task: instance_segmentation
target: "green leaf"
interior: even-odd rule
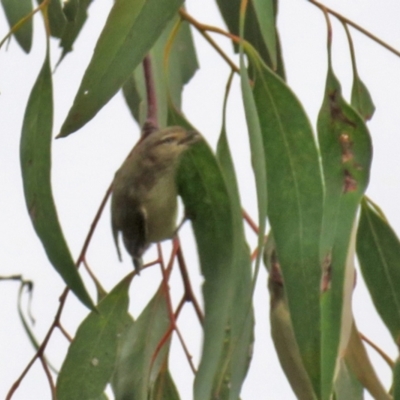
[[[393,399],[395,400],[399,400],[400,398],[400,362],[399,358],[396,362],[393,372]]]
[[[353,83],[351,95],[351,104],[360,114],[365,120],[371,119],[373,115],[375,110],[375,106],[373,102],[370,94],[366,86],[361,80],[357,74],[353,78]]]
[[[217,147],[217,156],[228,190],[232,206],[233,214],[234,252],[232,268],[235,272],[234,291],[234,299],[240,299],[232,307],[225,335],[225,344],[214,386],[213,391],[213,397],[221,399],[238,399],[241,387],[247,372],[251,357],[254,338],[253,328],[254,324],[254,318],[252,304],[252,289],[250,252],[245,239],[242,214],[239,193],[233,161],[228,143],[225,122],[225,117],[227,98],[226,94],[224,105],[224,113],[223,124]]]
[[[9,23],[10,29],[16,24],[24,17],[25,17],[33,11],[32,0],[1,0],[2,5],[8,22]],[[30,18],[16,31],[13,34],[15,38],[23,50],[27,53],[29,53],[31,49],[32,43],[33,27],[32,18]]]
[[[166,298],[165,287],[162,285],[148,304],[136,321],[130,327],[124,336],[121,346],[115,372],[113,379],[113,388],[116,400],[124,399],[148,400],[149,392],[155,383],[168,354],[170,341],[170,337],[167,338],[159,350],[158,347],[168,331],[171,325]]]
[[[156,92],[157,108],[157,117],[158,123],[161,128],[167,126],[168,104],[168,99],[170,96],[174,105],[179,109],[181,108],[181,97],[184,85],[191,79],[198,68],[197,58],[189,24],[186,22],[181,22],[171,48],[167,71],[164,65],[164,55],[166,46],[174,29],[179,21],[179,16],[170,21],[165,29],[149,53],[150,57]],[[143,125],[146,114],[146,90],[143,69],[141,65],[139,66],[126,82],[123,87],[123,94],[133,116],[140,125]]]
[[[347,365],[344,359],[341,359],[339,366],[339,372],[334,384],[335,392],[335,396],[336,400],[349,400],[347,399],[356,400],[364,400],[363,387],[351,370]]]
[[[275,24],[274,1],[272,0],[253,0],[252,2],[256,15],[264,42],[268,50],[270,56],[273,69],[276,69],[277,61],[277,55],[276,32]]]
[[[353,42],[347,24],[343,22],[344,27],[346,32],[349,44],[352,63],[353,75],[353,83],[351,95],[351,104],[354,108],[365,120],[371,119],[373,115],[375,110],[375,106],[373,102],[370,94],[367,88],[360,78],[358,74],[356,62],[355,52]]]
[[[268,288],[270,295],[270,317],[271,335],[280,364],[297,398],[312,400],[317,398],[306,370],[305,369],[294,332],[284,287],[280,265],[276,251],[276,246],[272,232],[269,232],[267,241],[264,250],[264,263],[267,269],[269,275],[268,280]]]
[[[261,127],[266,163],[268,201],[268,215],[275,241],[282,271],[294,331],[304,365],[310,377],[315,392],[319,394],[320,376],[320,312],[319,308],[320,290],[320,272],[319,243],[322,219],[322,182],[317,150],[311,126],[301,105],[293,93],[280,78],[266,67],[253,53],[248,53],[255,69],[254,98]]]
[[[205,281],[203,285],[203,293],[205,313],[204,326],[204,338],[202,356],[194,384],[194,400],[210,399],[215,377],[218,371],[224,345],[225,331],[234,300],[235,279],[233,265],[234,243],[232,207],[227,187],[219,166],[211,150],[206,143],[202,141],[191,147],[182,157],[177,176],[178,192],[182,198],[186,213],[191,220],[197,245],[201,268]],[[170,125],[180,125],[189,129],[193,129],[183,117],[171,107],[169,119]]]
[[[153,388],[152,388],[149,400],[180,400],[179,394],[176,387],[171,375],[166,365],[162,369],[157,378]]]
[[[80,0],[64,0],[63,7],[63,11],[68,21],[75,21],[75,20],[77,16],[80,5]]]
[[[371,140],[367,129],[360,115],[350,106],[346,103],[341,94],[341,87],[334,74],[330,65],[330,47],[329,50],[329,66],[323,103],[318,118],[317,124],[325,185],[324,214],[321,242],[321,256],[323,271],[322,295],[321,299],[322,323],[322,399],[328,399],[332,390],[332,384],[342,331],[342,317],[346,294],[345,287],[346,281],[346,268],[351,236],[357,209],[360,201],[368,183],[372,152]]]
[[[62,7],[60,0],[50,0],[48,7],[48,11],[47,15],[49,20],[50,32],[52,36],[57,38],[61,38],[67,21],[64,13]],[[38,0],[39,5],[45,0]]]
[[[391,396],[386,391],[379,379],[369,358],[364,345],[361,340],[360,335],[353,320],[350,336],[344,356],[345,363],[352,375],[354,375],[363,386],[369,391],[373,398],[383,400],[390,400]],[[352,398],[353,397],[341,397],[345,400]],[[335,388],[336,390],[336,383]]]
[[[89,7],[93,0],[80,0],[79,5],[75,19],[71,21],[69,19],[66,23],[61,36],[60,46],[63,49],[58,64],[62,61],[67,54],[73,50],[73,45],[87,19],[88,15],[87,11]]]
[[[45,61],[30,95],[24,118],[20,146],[20,158],[26,205],[35,230],[42,243],[48,257],[54,267],[81,302],[93,310],[94,306],[77,270],[62,233],[53,199],[51,187],[51,141],[53,113],[52,84],[49,56],[48,51]]]
[[[127,276],[100,302],[96,311],[92,311],[85,319],[77,330],[76,336],[70,346],[65,360],[62,366],[57,382],[57,399],[61,400],[88,399],[97,398],[101,396],[114,371],[117,353],[118,338],[123,330],[129,303],[128,292],[130,284],[134,274],[132,273]]]
[[[95,48],[93,56],[82,80],[73,104],[61,129],[59,137],[64,137],[77,130],[85,124],[113,97],[151,48],[165,27],[167,23],[175,14],[184,0],[116,0]]]
[[[357,237],[357,253],[362,273],[377,311],[388,328],[396,344],[400,343],[400,289],[397,282],[400,282],[400,243],[396,234],[389,224],[368,200],[364,199],[362,202],[361,213]]]
[[[266,64],[273,69],[284,79],[285,75],[281,53],[278,33],[275,26],[275,22],[277,10],[277,0],[256,0],[257,4],[249,2],[247,8],[245,23],[244,39],[252,44]],[[239,37],[239,13],[241,0],[217,0],[217,4],[229,31]],[[235,46],[235,51],[238,51],[238,46]],[[267,20],[263,19],[267,14]],[[271,16],[271,7],[273,13]]]
[[[240,61],[240,71],[242,95],[248,131],[251,156],[251,160],[256,186],[258,213],[258,220],[259,232],[258,239],[259,255],[257,259],[257,268],[259,264],[261,255],[261,249],[263,244],[265,231],[267,210],[267,185],[266,162],[259,116],[258,115],[254,97],[250,86],[248,74],[244,64],[243,54],[241,52]]]

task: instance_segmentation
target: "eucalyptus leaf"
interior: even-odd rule
[[[134,323],[132,323],[124,335],[119,352],[116,368],[113,378],[113,389],[116,400],[124,399],[148,400],[150,391],[155,384],[158,376],[167,357],[170,343],[170,336],[166,341],[161,342],[167,333],[171,323],[168,310],[165,288],[163,283],[159,289]],[[162,343],[164,343],[160,349],[157,347]]]
[[[129,303],[128,292],[130,284],[134,274],[130,273],[98,304],[97,310],[90,313],[81,324],[77,331],[76,335],[68,350],[68,353],[61,369],[57,382],[57,400],[75,400],[97,398],[101,396],[114,371],[116,361],[118,345],[118,338],[123,330]]]
[[[168,21],[172,19],[182,4],[183,0],[116,0],[96,45],[93,56],[83,78],[72,106],[58,136],[64,137],[79,129],[95,116],[98,111],[114,96],[151,48],[164,29]]]
[[[10,29],[14,27],[22,18],[30,14],[33,10],[32,4],[32,0],[0,0],[3,7]],[[33,25],[32,18],[30,18],[21,25],[13,34],[18,43],[25,52],[29,53],[31,49],[32,43],[33,29]]]
[[[380,215],[380,210],[376,210],[374,205],[370,203],[366,198],[362,202],[360,219],[357,237],[357,253],[362,273],[367,286],[375,306],[384,323],[388,328],[396,344],[400,339],[400,289],[397,284],[400,280],[400,243],[396,234],[384,216]]]
[[[45,61],[30,95],[25,113],[22,129],[20,148],[20,157],[25,199],[31,221],[51,263],[64,280],[67,285],[83,304],[92,309],[94,308],[92,301],[84,286],[83,282],[78,272],[64,238],[57,214],[52,194],[51,179],[51,140],[53,116],[52,82],[49,55],[47,51]]]
[[[233,212],[228,189],[217,161],[211,150],[206,143],[202,141],[192,146],[182,157],[177,176],[178,192],[184,202],[186,214],[191,221],[195,236],[202,273],[204,277],[203,292],[205,314],[204,325],[204,339],[201,359],[194,383],[194,400],[200,400],[210,398],[220,363],[224,346],[225,332],[234,302],[235,279],[234,272],[234,241]],[[193,129],[180,113],[170,105],[169,124],[183,126],[189,129]]]
[[[372,154],[371,141],[368,130],[362,118],[342,97],[340,84],[334,74],[331,66],[330,43],[328,49],[329,64],[323,103],[318,118],[317,125],[325,184],[324,203],[324,214],[321,241],[321,260],[323,268],[321,305],[322,315],[322,399],[328,399],[331,395],[334,373],[343,331],[342,325],[346,294],[347,275],[348,257],[352,231],[358,206],[368,184]]]
[[[323,198],[322,183],[318,154],[311,126],[301,104],[287,85],[260,60],[254,52],[248,52],[255,71],[255,79],[253,93],[261,129],[266,163],[268,202],[268,217],[274,237],[282,271],[294,331],[305,368],[309,375],[315,392],[319,394],[320,378],[320,310],[319,306],[320,294],[320,271],[319,240],[321,231]]]

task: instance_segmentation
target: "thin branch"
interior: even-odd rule
[[[198,31],[211,45],[220,55],[236,73],[240,73],[240,69],[226,54],[207,32],[207,30],[211,30],[212,27],[200,23],[188,14],[182,9],[179,11],[182,18],[186,20],[195,27]],[[234,35],[230,36],[223,31],[213,27],[212,31],[229,36],[233,40]]]
[[[60,304],[55,316],[54,321],[50,327],[42,343],[39,347],[36,353],[18,378],[11,387],[7,395],[6,400],[10,400],[24,378],[36,360],[36,359],[44,357],[44,352],[54,330],[58,326],[63,309],[64,308],[69,289],[67,286],[59,298]],[[103,199],[91,225],[80,254],[76,262],[76,268],[78,268],[85,258],[86,252],[96,227],[112,189],[112,185],[110,185]]]
[[[51,387],[52,400],[56,400],[56,390],[51,373],[47,364],[44,358],[40,356],[40,360],[42,364],[44,370],[49,383],[50,389]]]
[[[260,234],[259,233],[259,228],[256,223],[255,223],[247,212],[243,209],[242,211],[243,217],[247,223],[256,235]]]
[[[186,357],[188,361],[193,373],[196,374],[196,372],[197,372],[193,362],[193,357],[190,353],[186,344],[180,331],[178,327],[176,325],[175,329],[175,333],[176,332],[183,349]]]
[[[204,316],[200,306],[195,296],[192,288],[187,270],[186,264],[184,259],[181,247],[179,247],[177,251],[177,255],[178,263],[181,274],[183,280],[185,293],[185,297],[186,301],[190,301],[193,305],[198,318],[202,326],[204,321]]]
[[[145,79],[147,102],[147,116],[146,120],[142,129],[142,137],[146,136],[152,132],[158,129],[157,106],[157,99],[155,85],[153,76],[152,65],[150,55],[146,55],[143,60],[143,66]]]
[[[396,55],[400,57],[400,51],[397,50],[365,29],[351,20],[345,17],[339,13],[333,10],[314,0],[307,0],[311,3],[323,10],[325,9],[327,12],[331,14],[337,18],[342,22],[346,23],[362,33],[388,50]]]
[[[395,365],[395,362],[381,349],[374,343],[360,332],[359,331],[360,338],[369,345],[384,359],[391,369],[393,369]]]
[[[111,195],[112,189],[112,184],[110,184],[104,196],[97,212],[91,225],[83,246],[80,254],[76,262],[76,266],[78,269],[81,263],[82,263],[84,259],[89,245],[97,225],[104,209],[110,195]]]
[[[62,324],[61,324],[59,320],[57,323],[57,327],[69,342],[72,342],[73,340],[73,339],[65,329]]]
[[[107,293],[105,289],[103,287],[98,279],[93,272],[88,263],[85,256],[85,258],[83,260],[83,265],[85,269],[91,278],[95,285],[98,293],[104,294],[105,295]]]

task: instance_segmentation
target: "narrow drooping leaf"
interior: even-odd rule
[[[266,67],[253,52],[248,53],[255,69],[254,98],[261,129],[266,163],[268,202],[268,216],[274,237],[282,271],[294,331],[305,368],[309,375],[315,392],[319,394],[320,376],[320,317],[319,302],[320,274],[319,239],[321,230],[323,197],[322,196],[322,182],[317,150],[310,124],[301,105],[293,93],[280,78]]]
[[[57,214],[52,194],[51,181],[51,140],[53,115],[52,83],[49,56],[48,52],[45,61],[30,95],[24,118],[20,146],[20,158],[26,205],[35,230],[42,243],[48,257],[54,267],[77,297],[87,306],[93,310],[94,306],[77,270],[64,238]]]
[[[344,356],[344,360],[348,368],[361,384],[367,389],[374,399],[387,400],[392,399],[386,391],[379,379],[369,358],[364,345],[361,340],[360,335],[353,320],[353,322],[350,337]],[[342,400],[347,400],[353,397],[347,397]]]
[[[95,48],[93,56],[82,80],[73,104],[61,129],[59,137],[64,137],[77,130],[93,118],[96,114],[117,92],[153,45],[164,29],[168,21],[172,19],[184,0],[116,0]]]
[[[270,294],[270,317],[271,335],[280,364],[291,386],[293,391],[298,399],[307,399],[311,400],[317,398],[306,370],[305,369],[293,329],[290,312],[288,306],[279,262],[276,251],[276,244],[270,231],[264,251],[264,262],[269,274],[268,283],[268,287]]]
[[[24,17],[31,13],[33,9],[32,4],[32,0],[1,0],[2,5],[9,25],[10,29],[16,24]],[[26,53],[30,52],[32,44],[33,26],[32,19],[28,19],[18,30],[16,30],[13,34],[15,38],[21,47]]]
[[[348,276],[354,277],[354,272],[347,270],[346,266],[353,268],[348,262],[351,235],[358,206],[362,196],[368,184],[372,152],[371,141],[368,130],[359,114],[350,106],[346,103],[341,94],[341,87],[332,70],[329,44],[328,49],[329,64],[324,98],[317,123],[325,186],[324,207],[324,215],[321,242],[321,257],[323,272],[321,288],[322,292],[321,302],[322,318],[322,396],[324,400],[330,398],[331,393],[335,367],[344,326],[343,315],[346,295],[345,286],[349,284]]]
[[[400,343],[400,288],[398,284],[400,281],[400,242],[396,234],[387,221],[375,208],[366,198],[362,202],[361,213],[357,238],[357,253],[364,279],[368,288],[377,311],[388,328],[396,344]]]
[[[241,85],[243,102],[248,130],[252,167],[253,169],[256,186],[258,213],[258,225],[259,229],[258,240],[258,245],[260,250],[257,262],[260,263],[261,250],[264,238],[266,224],[267,208],[267,185],[266,162],[259,116],[258,116],[254,97],[251,88],[247,71],[244,65],[244,60],[242,52],[240,58],[240,65]]]
[[[334,384],[335,396],[335,400],[346,400],[350,399],[355,400],[364,400],[363,387],[349,367],[347,365],[344,359],[341,359],[339,366],[339,372]]]
[[[275,23],[274,0],[253,0],[252,2],[259,25],[262,36],[265,44],[268,50],[270,56],[273,69],[276,69],[277,61],[277,54],[276,31]]]
[[[276,71],[284,79],[285,75],[283,61],[280,52],[279,36],[275,26],[275,20],[277,12],[277,0],[271,0],[264,1],[257,0],[257,5],[252,2],[248,2],[245,23],[244,39],[251,43],[259,53],[266,64]],[[235,35],[239,36],[239,22],[240,0],[217,0],[218,7],[229,31]],[[272,6],[273,15],[269,14]],[[268,13],[267,21],[263,18]],[[238,45],[234,50],[239,51]],[[270,36],[271,31],[275,32]]]
[[[170,373],[167,367],[168,366],[166,361],[165,364],[162,368],[157,378],[153,387],[150,394],[149,400],[180,400],[180,397],[174,382]]]
[[[150,52],[151,65],[155,84],[157,105],[157,119],[160,127],[165,127],[167,123],[168,106],[168,96],[170,96],[173,103],[179,110],[181,107],[181,98],[184,85],[192,78],[198,67],[197,58],[191,33],[190,28],[187,22],[181,22],[171,48],[169,56],[168,68],[165,68],[164,58],[166,46],[169,42],[171,33],[175,27],[180,18],[176,17],[170,21]],[[146,103],[146,92],[143,69],[141,64],[137,69],[124,84],[123,89],[124,96],[132,114],[139,124],[143,124],[146,113],[145,107]]]
[[[161,286],[152,299],[135,322],[129,328],[123,338],[120,349],[115,372],[113,379],[113,389],[116,400],[128,399],[143,400],[148,400],[150,392],[155,383],[168,354],[170,341],[170,337],[165,337],[169,329],[171,324],[168,311],[166,295],[164,286]],[[158,347],[162,345],[160,349]]]
[[[75,19],[71,21],[69,19],[66,23],[61,36],[60,46],[63,50],[58,63],[60,63],[67,54],[73,50],[73,45],[81,31],[85,22],[86,22],[88,15],[88,9],[93,0],[80,0],[79,5]]]
[[[50,30],[51,36],[58,38],[62,36],[63,31],[67,21],[61,5],[61,0],[50,0],[47,8],[47,12]],[[38,0],[39,5],[45,0]]]
[[[76,20],[81,0],[64,0],[63,5],[63,11],[68,21],[72,21],[72,22]]]
[[[399,358],[396,362],[393,372],[393,399],[395,400],[399,400],[400,398],[400,360]]]
[[[250,252],[245,239],[241,207],[239,193],[233,161],[228,142],[225,121],[226,106],[228,93],[225,94],[223,124],[217,147],[217,156],[227,187],[231,201],[233,213],[234,253],[232,267],[235,272],[235,287],[234,298],[239,299],[232,308],[230,318],[227,324],[224,349],[213,389],[214,398],[238,399],[241,387],[247,372],[252,354],[251,348],[254,340],[253,328],[254,324],[254,318],[252,304],[252,291],[251,268]]]
[[[120,282],[99,304],[96,311],[92,311],[81,324],[72,343],[69,348],[67,356],[62,366],[57,382],[57,400],[74,400],[99,398],[102,394],[113,373],[116,361],[119,336],[122,332],[126,318],[129,303],[128,292],[133,273],[131,273]]]
[[[367,88],[360,78],[358,74],[356,62],[355,52],[353,42],[347,24],[343,23],[348,39],[349,44],[352,63],[353,75],[353,83],[351,95],[351,104],[354,108],[365,120],[371,119],[375,110],[375,106],[373,102],[370,94]]]
[[[225,332],[233,305],[234,299],[235,278],[233,265],[234,243],[232,207],[228,190],[220,168],[211,150],[205,142],[199,142],[186,152],[182,158],[177,177],[178,191],[184,203],[187,216],[191,220],[196,240],[202,274],[204,275],[203,293],[205,313],[204,326],[204,339],[201,359],[194,383],[194,399],[199,400],[211,398],[214,381],[217,374],[224,345]],[[180,125],[189,129],[193,129],[190,125],[176,110],[170,107],[169,125]]]

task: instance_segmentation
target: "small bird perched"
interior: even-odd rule
[[[175,181],[176,171],[180,155],[201,137],[196,131],[190,131],[178,126],[173,126],[164,129],[151,132],[141,138],[115,175],[112,187],[111,214],[112,230],[120,261],[121,255],[118,242],[118,234],[122,231],[123,242],[127,251],[132,257],[135,270],[139,272],[142,265],[142,256],[151,243],[158,242],[173,237],[176,230],[177,206],[177,189]]]

